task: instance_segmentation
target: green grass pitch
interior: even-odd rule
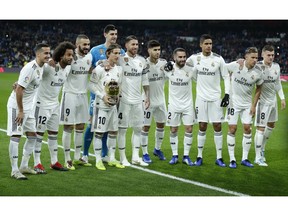
[[[279,120],[266,147],[266,156],[269,167],[260,167],[248,168],[240,165],[242,150],[242,130],[240,124],[236,137],[236,158],[238,162],[238,169],[222,168],[215,165],[216,152],[213,137],[213,130],[210,124],[207,133],[207,138],[203,154],[204,164],[200,167],[189,167],[181,163],[173,166],[168,164],[172,154],[169,142],[169,128],[165,127],[165,137],[162,148],[167,159],[166,161],[159,161],[152,153],[154,146],[154,134],[155,124],[152,125],[149,137],[149,152],[153,162],[149,167],[145,168],[130,167],[123,169],[107,167],[107,171],[100,171],[95,168],[94,157],[89,157],[93,167],[77,167],[76,171],[60,172],[49,169],[50,160],[47,145],[43,144],[41,161],[48,171],[47,175],[28,176],[29,181],[17,181],[10,177],[11,168],[8,154],[9,138],[3,130],[6,130],[7,116],[6,103],[11,92],[12,84],[18,77],[18,73],[0,73],[0,109],[1,113],[0,124],[0,196],[182,196],[232,196],[236,195],[261,196],[288,196],[288,190],[288,151],[287,136],[288,109],[279,111]],[[193,127],[193,142],[189,157],[194,161],[197,155],[197,140],[198,124]],[[227,123],[223,124],[223,158],[227,165],[229,160],[226,141],[227,129]],[[183,150],[183,125],[179,131],[179,157],[182,158]],[[131,129],[127,134],[127,142],[126,146],[128,159],[131,159]],[[253,142],[249,155],[249,160],[254,161],[255,154]],[[22,137],[19,147],[19,163],[21,159],[24,140]],[[59,160],[62,164],[64,159],[63,149],[59,148]],[[283,83],[284,94],[288,97],[288,83]],[[61,139],[62,127],[60,125],[58,142],[61,146]],[[29,165],[33,166],[33,157],[31,157]],[[195,83],[192,91],[195,96]],[[253,138],[255,130],[253,128]]]

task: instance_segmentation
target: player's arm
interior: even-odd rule
[[[276,92],[277,90],[278,95],[281,100],[281,108],[282,110],[286,108],[286,104],[285,97],[282,86],[280,78],[280,75],[276,81],[275,88]],[[280,72],[280,67],[279,69],[279,74]]]
[[[149,85],[144,85],[143,87],[145,95],[145,109],[148,109],[150,105],[150,94]]]
[[[225,63],[223,58],[221,58],[220,70],[222,78],[223,78],[224,82],[225,94],[221,102],[221,107],[227,107],[229,105],[229,101],[230,85],[230,76],[228,72],[228,69]]]
[[[23,122],[24,115],[23,104],[23,95],[25,88],[20,85],[17,85],[16,89],[15,89],[17,105],[18,107],[18,114],[15,120],[16,123],[18,124],[22,124]]]
[[[256,85],[256,88],[254,97],[250,111],[250,116],[251,114],[253,118],[254,117],[256,110],[256,106],[258,101],[260,97],[261,92],[262,84],[260,85]]]

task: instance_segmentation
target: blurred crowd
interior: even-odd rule
[[[199,42],[199,38],[201,34],[208,33],[212,35],[213,39],[213,52],[220,54],[228,62],[244,57],[244,52],[247,47],[254,46],[260,50],[267,43],[274,45],[276,49],[275,61],[281,65],[281,74],[288,74],[288,45],[286,32],[288,27],[288,21],[282,20],[213,20],[135,20],[116,20],[112,21],[104,20],[1,20],[0,23],[1,28],[0,33],[0,67],[21,67],[35,57],[33,49],[38,42],[45,42],[49,44],[53,50],[59,42],[65,41],[70,41],[74,43],[75,39],[78,34],[85,34],[91,39],[91,48],[104,42],[103,35],[103,28],[110,23],[116,25],[118,32],[118,43],[124,47],[124,41],[125,37],[132,34],[138,37],[140,44],[139,54],[147,58],[146,42],[151,39],[159,40],[162,46],[162,58],[171,60],[173,50],[177,47],[182,47],[186,49],[188,57],[192,54],[200,51]]]

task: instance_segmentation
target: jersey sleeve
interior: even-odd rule
[[[27,88],[28,84],[32,82],[33,76],[33,72],[34,72],[33,68],[24,67],[21,71],[18,79],[18,84],[24,88]]]

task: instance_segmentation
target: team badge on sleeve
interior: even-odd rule
[[[201,56],[197,56],[197,65],[199,65],[201,60]]]

